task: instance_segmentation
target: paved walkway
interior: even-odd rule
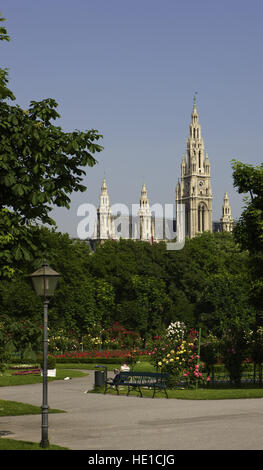
[[[65,381],[53,381],[48,384],[48,401],[50,408],[60,408],[68,413],[49,414],[49,439],[51,443],[77,450],[241,450],[263,450],[263,399],[213,400],[204,401],[149,398],[118,396],[85,393],[92,388],[94,380],[94,370],[88,376]],[[0,417],[0,431],[8,431],[12,434],[6,436],[14,439],[41,442],[41,415],[25,415],[27,416]],[[42,401],[42,384],[0,387],[0,398],[39,405]]]

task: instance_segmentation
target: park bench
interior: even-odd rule
[[[152,398],[154,398],[156,391],[162,391],[166,394],[166,398],[168,398],[167,390],[166,390],[169,374],[167,373],[141,372],[121,372],[113,378],[108,378],[105,382],[105,387],[104,394],[106,394],[107,390],[111,388],[115,388],[119,396],[119,386],[128,386],[127,397],[131,390],[138,390],[141,397],[143,397],[142,393],[141,388],[153,388],[153,394]]]

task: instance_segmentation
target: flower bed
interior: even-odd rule
[[[95,350],[92,351],[80,352],[68,352],[61,354],[55,356],[57,363],[108,363],[119,364],[123,362],[131,362],[134,358],[136,352],[136,356],[141,358],[148,353],[145,351],[123,350],[101,350],[103,351]]]
[[[36,369],[19,370],[16,370],[18,371],[12,373],[12,375],[24,375],[35,374],[39,374],[40,372],[40,368],[38,368]]]

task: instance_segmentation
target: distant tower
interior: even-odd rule
[[[97,210],[97,239],[102,240],[109,239],[111,236],[112,227],[111,216],[111,211],[108,192],[105,178],[104,177],[101,189],[99,207]]]
[[[231,209],[227,192],[225,192],[222,208],[222,216],[220,220],[221,230],[231,232],[233,229],[233,218],[231,215]]]
[[[183,155],[181,166],[181,181],[178,181],[176,188],[176,200],[177,204],[185,204],[185,234],[190,238],[194,238],[197,234],[207,231],[212,232],[212,192],[210,178],[210,164],[208,156],[204,151],[204,141],[201,132],[201,126],[199,122],[199,118],[196,106],[196,97],[194,97],[193,112],[192,110],[191,121],[189,128],[190,134],[187,140],[186,157]]]
[[[140,240],[147,241],[151,241],[153,234],[152,220],[152,216],[149,205],[149,201],[145,184],[143,184],[141,192],[140,203],[139,217],[140,229],[139,234],[140,232]]]

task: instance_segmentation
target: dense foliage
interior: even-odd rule
[[[61,273],[57,289],[49,307],[49,319],[50,335],[60,337],[66,334],[74,339],[75,349],[79,349],[84,337],[88,347],[88,335],[109,341],[109,332],[116,321],[128,331],[136,332],[144,341],[165,329],[174,321],[183,321],[189,329],[202,326],[204,337],[210,332],[220,337],[226,329],[236,324],[241,329],[248,328],[254,318],[254,313],[249,303],[250,282],[247,254],[240,252],[230,233],[204,234],[186,242],[184,249],[176,252],[167,251],[164,243],[151,244],[129,240],[108,241],[98,246],[94,253],[90,252],[89,244],[83,241],[71,240],[68,235],[42,228],[38,235],[41,244],[49,254],[48,261],[55,270]],[[27,275],[18,274],[13,278],[2,282],[0,288],[0,315],[1,323],[6,325],[16,347],[21,349],[24,336],[20,334],[20,328],[28,329],[28,339],[32,344],[36,344],[42,321],[41,301],[34,294],[27,277],[36,267],[35,262],[25,261],[22,269]]]

